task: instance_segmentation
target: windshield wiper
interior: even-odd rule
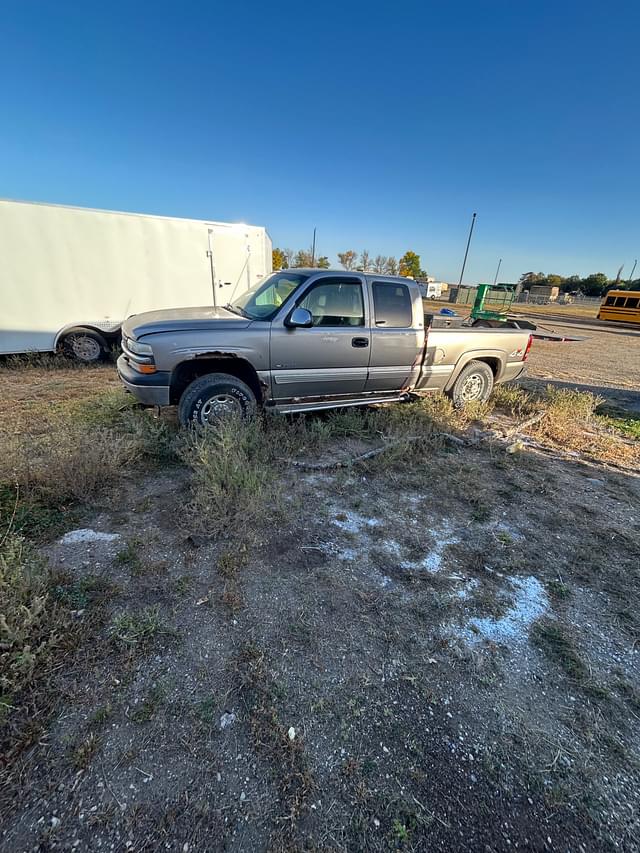
[[[242,309],[236,306],[234,306],[230,303],[228,303],[222,307],[226,308],[225,309],[233,313],[248,319],[251,319],[251,316]]]

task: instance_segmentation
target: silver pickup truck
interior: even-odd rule
[[[426,316],[418,285],[410,279],[350,272],[309,269],[293,269],[275,273],[225,306],[154,311],[130,317],[123,325],[122,354],[118,360],[118,372],[126,388],[143,404],[158,406],[178,404],[181,423],[207,425],[229,413],[250,417],[258,408],[286,413],[409,399],[413,394],[446,391],[457,404],[488,399],[494,384],[515,379],[523,373],[531,342],[530,333],[515,329],[489,329],[454,326],[446,329],[444,318]]]

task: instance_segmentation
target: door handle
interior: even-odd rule
[[[369,339],[365,337],[353,337],[352,340],[352,346],[358,348],[364,348],[368,347],[369,343]]]

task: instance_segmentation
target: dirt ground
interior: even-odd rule
[[[592,392],[603,398],[608,404],[640,412],[640,329],[606,327],[598,322],[574,319],[562,322],[530,316],[536,323],[557,333],[585,337],[584,341],[559,343],[535,340],[531,353],[527,373],[529,378],[564,386]]]
[[[640,621],[637,614],[640,571],[640,480],[638,472],[489,441],[472,444],[437,440],[346,468],[308,467],[358,455],[376,444],[371,438],[348,433],[294,458],[281,457],[271,501],[251,528],[212,537],[193,532],[191,474],[176,460],[129,472],[116,488],[75,509],[67,524],[38,545],[56,577],[55,594],[70,607],[72,626],[79,638],[47,674],[52,696],[46,709],[31,705],[24,732],[7,753],[0,798],[2,850],[261,851],[631,851],[640,849]],[[38,413],[67,399],[91,398],[113,384],[112,367],[42,376],[29,370],[0,373],[4,436],[37,423]],[[548,381],[555,347],[567,347],[552,380],[569,381],[572,346],[578,373],[591,361],[571,345],[540,344],[530,358],[533,378]],[[612,367],[581,384],[624,389]],[[508,430],[513,420],[497,411],[492,426]],[[630,341],[604,337],[606,345],[627,348]]]

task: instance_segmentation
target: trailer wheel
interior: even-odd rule
[[[107,344],[104,338],[98,333],[92,330],[86,329],[78,329],[66,334],[62,341],[62,348],[66,355],[83,363],[89,364],[98,362],[104,357],[108,350]]]
[[[209,427],[226,418],[248,419],[254,416],[257,408],[256,398],[249,386],[235,376],[221,373],[212,373],[200,377],[192,382],[183,393],[179,403],[179,418],[182,425],[186,426],[190,425]]]
[[[494,328],[489,320],[478,319],[473,322],[472,326],[476,328]]]
[[[482,361],[472,360],[460,373],[449,393],[456,407],[461,407],[470,402],[484,402],[489,398],[494,384],[494,375],[489,365]]]

